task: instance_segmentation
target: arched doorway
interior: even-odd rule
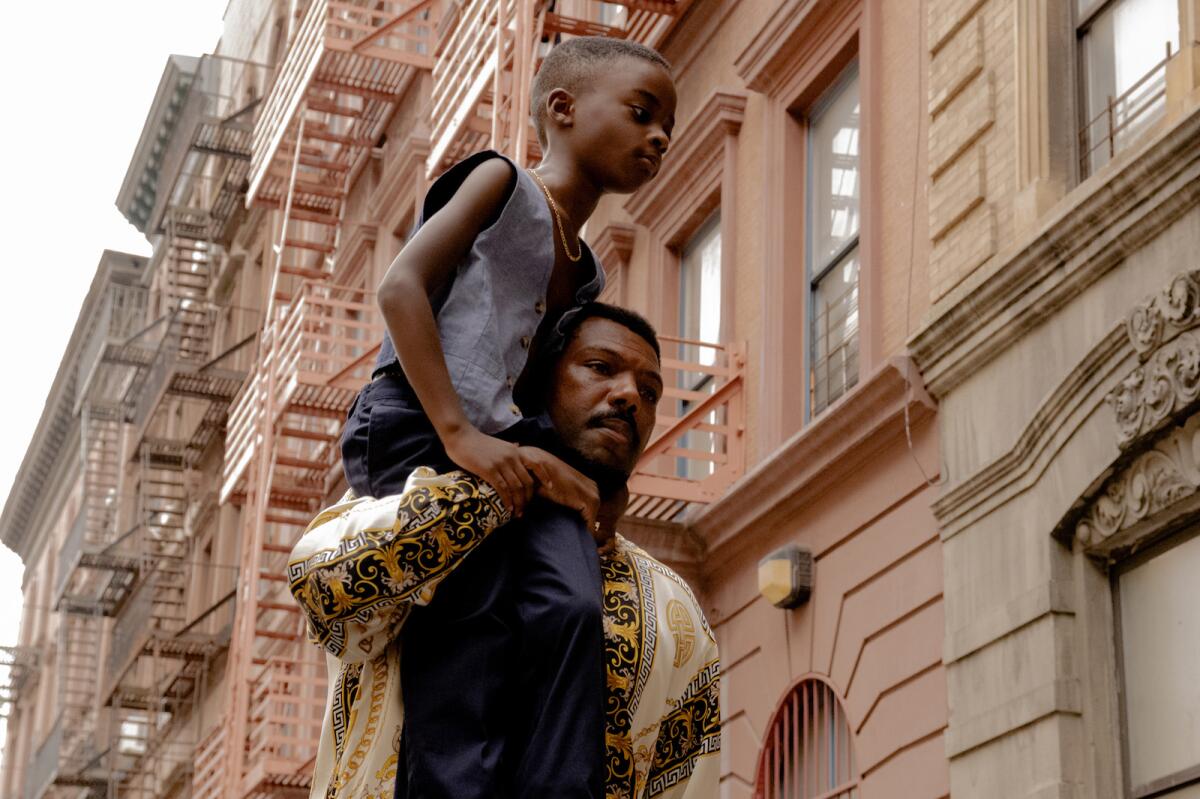
[[[832,686],[820,677],[808,677],[796,684],[786,695],[777,709],[766,734],[758,765],[755,799],[859,799],[859,776],[855,757],[853,736],[840,698]]]

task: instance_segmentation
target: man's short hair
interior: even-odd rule
[[[596,78],[603,66],[617,59],[630,57],[642,59],[670,71],[670,65],[663,56],[651,48],[633,41],[603,36],[584,36],[570,39],[558,44],[548,53],[534,79],[531,100],[533,117],[539,140],[544,148],[546,141],[546,99],[553,89],[562,88],[575,95]]]
[[[582,306],[561,324],[560,336],[543,346],[533,355],[527,387],[521,396],[515,398],[526,415],[532,415],[543,410],[556,365],[578,333],[583,323],[590,319],[599,318],[607,319],[621,325],[642,338],[651,346],[657,358],[661,361],[661,348],[655,328],[645,317],[635,311],[601,302],[593,301]]]

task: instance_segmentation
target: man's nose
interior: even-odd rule
[[[634,375],[628,372],[619,372],[613,376],[608,393],[608,402],[615,407],[627,408],[637,411],[639,396],[638,387]]]

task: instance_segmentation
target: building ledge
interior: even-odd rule
[[[925,325],[909,341],[909,348],[933,397],[941,398],[1001,353],[1026,332],[1037,326],[1200,202],[1200,110],[1196,110],[1137,150],[1123,155],[1072,191],[1049,213],[1032,239],[1020,241],[970,276],[934,305]]]
[[[722,497],[688,521],[687,529],[699,537],[705,546],[706,563],[724,562],[748,545],[744,531],[777,527],[799,508],[819,498],[829,485],[866,464],[875,452],[873,441],[879,433],[889,428],[902,433],[906,406],[910,426],[926,420],[936,411],[936,406],[925,390],[914,363],[908,357],[898,356],[889,359],[846,395],[741,478]]]

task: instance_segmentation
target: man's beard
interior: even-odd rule
[[[559,453],[563,460],[596,483],[601,499],[609,497],[625,486],[629,479],[630,475],[626,470],[616,466],[599,462],[572,447],[563,444]]]

